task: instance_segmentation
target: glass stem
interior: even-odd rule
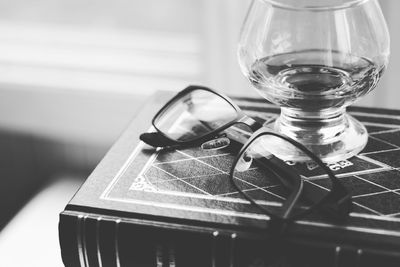
[[[309,144],[320,144],[332,142],[339,138],[349,125],[347,118],[345,115],[346,108],[337,108],[327,109],[316,112],[310,112],[287,108],[282,108],[280,117],[276,121],[274,126],[275,130],[288,136],[298,141],[307,146]]]

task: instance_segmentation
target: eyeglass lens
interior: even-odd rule
[[[171,139],[178,141],[189,141],[203,136],[236,119],[238,115],[236,110],[230,103],[220,96],[212,92],[205,90],[199,89],[197,90],[189,91],[187,94],[176,100],[167,107],[155,118],[154,123],[157,128]]]
[[[233,170],[233,181],[240,191],[257,204],[262,209],[268,213],[283,217],[283,214],[289,212],[291,217],[302,214],[320,201],[329,193],[332,188],[332,183],[330,179],[320,166],[314,162],[309,157],[309,161],[295,164],[281,160],[283,156],[276,153],[274,148],[280,147],[279,152],[284,148],[292,150],[296,149],[301,152],[299,148],[286,140],[280,137],[273,135],[262,135],[254,139],[241,155]],[[311,167],[320,171],[318,176],[311,178],[306,178],[302,175]],[[296,194],[299,189],[299,179],[303,179],[303,189],[297,200],[290,197]]]

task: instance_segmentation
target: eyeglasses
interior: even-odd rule
[[[198,86],[189,86],[170,100],[153,118],[152,123],[157,132],[141,134],[140,139],[151,146],[157,147],[180,146],[190,146],[210,140],[233,125],[238,125],[239,131],[254,132],[249,139],[245,141],[232,164],[230,175],[231,182],[237,191],[253,205],[268,215],[274,221],[291,221],[302,217],[317,208],[323,213],[332,218],[343,219],[349,214],[351,207],[351,198],[346,189],[328,167],[316,156],[303,145],[288,137],[266,129],[258,122],[248,116],[228,97],[209,88]],[[299,151],[299,155],[306,155],[308,162],[313,164],[322,172],[316,177],[309,179],[300,174],[304,172],[304,164],[289,165],[283,160],[285,156],[274,150],[277,147],[282,148]]]
[[[156,147],[181,146],[192,145],[210,140],[223,131],[235,124],[239,124],[244,125],[254,132],[262,127],[262,124],[248,116],[228,97],[209,88],[201,86],[190,86],[180,92],[162,107],[154,117],[151,123],[158,132],[149,133],[145,133],[140,136],[141,140],[150,145]]]
[[[235,188],[249,201],[267,214],[273,219],[286,220],[291,221],[299,218],[317,208],[331,218],[342,219],[347,216],[351,208],[351,198],[346,189],[329,168],[316,156],[303,145],[283,135],[262,128],[254,133],[244,146],[242,147],[232,165],[230,173],[230,178]],[[304,173],[307,168],[305,164],[289,165],[281,159],[279,154],[273,149],[277,147],[293,151],[297,151],[302,155],[307,157],[307,162],[312,163],[322,171],[320,175],[314,179],[306,179],[299,173]],[[249,189],[247,185],[254,185]]]

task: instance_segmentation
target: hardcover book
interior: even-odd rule
[[[172,149],[154,149],[139,141],[139,134],[152,130],[151,120],[155,113],[173,96],[169,93],[161,92],[154,96],[135,118],[68,204],[60,215],[59,234],[63,261],[66,267],[111,266],[168,266],[189,267],[196,266],[231,267],[270,266],[269,258],[277,251],[268,233],[269,217],[256,209],[236,192],[229,180],[229,171],[235,155],[229,149],[205,150],[198,146]],[[352,195],[353,208],[346,222],[334,222],[315,213],[290,225],[284,238],[283,266],[400,266],[400,111],[352,107],[349,112],[364,123],[370,134],[368,145],[360,154],[350,159],[329,165]],[[279,113],[279,108],[260,99],[234,98],[235,102],[250,116],[261,122],[274,120]],[[318,168],[308,167],[302,175],[308,178],[321,177]],[[252,190],[257,194],[278,194],[255,184],[245,190]],[[324,176],[315,181],[323,183]]]

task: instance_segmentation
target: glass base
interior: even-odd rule
[[[345,109],[336,109],[310,113],[284,108],[282,108],[280,117],[275,121],[267,124],[265,126],[294,139],[305,146],[322,160],[327,163],[333,163],[350,158],[363,150],[367,143],[368,139],[368,134],[366,128],[357,120],[345,112]],[[276,144],[274,150],[283,160],[298,162],[309,158],[299,151],[295,151],[286,147],[281,144]]]

